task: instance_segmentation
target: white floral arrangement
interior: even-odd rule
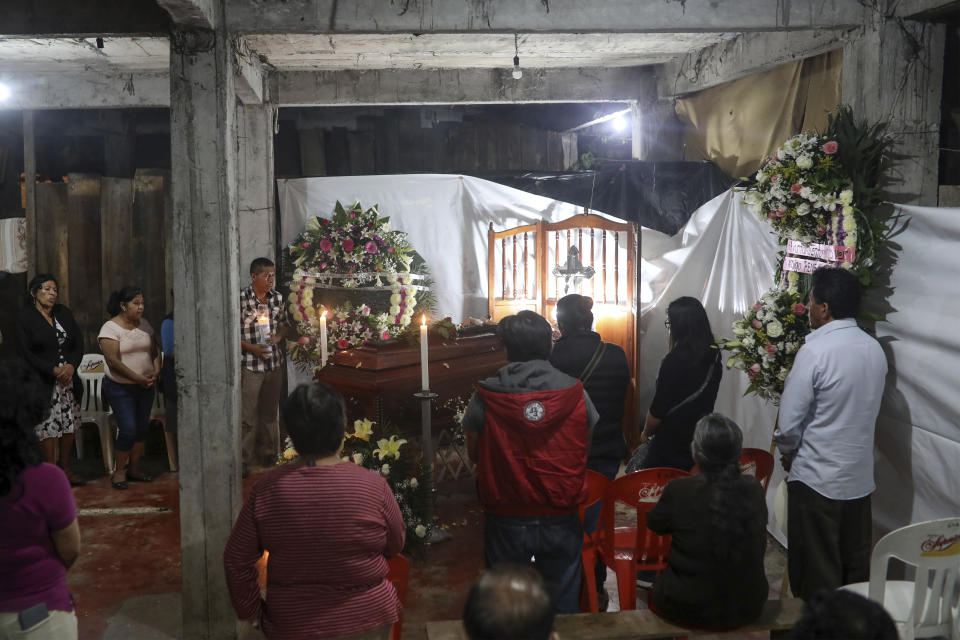
[[[743,201],[752,213],[769,222],[780,237],[810,243],[842,244],[845,236],[850,237],[851,246],[856,246],[856,218],[853,214],[854,205],[854,192],[852,182],[836,159],[840,144],[829,137],[803,133],[792,137],[776,150],[775,157],[767,159],[755,175],[755,183],[744,190]]]
[[[733,327],[734,339],[720,341],[721,347],[733,353],[727,361],[727,367],[744,371],[751,381],[746,393],[755,392],[765,399],[777,404],[783,390],[784,382],[791,368],[796,354],[810,330],[806,315],[806,306],[800,294],[780,289],[775,289],[766,293],[752,307],[743,318],[734,322]]]

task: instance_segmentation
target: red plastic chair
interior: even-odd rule
[[[387,560],[389,569],[386,577],[393,583],[400,601],[401,605],[405,605],[408,589],[410,569],[410,563],[408,559],[400,553]],[[400,640],[402,635],[403,609],[401,609],[398,620],[392,625],[390,633],[390,640]]]
[[[604,533],[600,541],[601,558],[607,566],[613,568],[617,576],[618,590],[621,610],[632,610],[636,608],[636,582],[638,570],[659,571],[665,568],[670,542],[670,536],[659,536],[646,527],[646,514],[655,505],[667,483],[676,478],[689,476],[688,472],[671,468],[652,468],[631,473],[613,481],[604,494],[601,521]],[[636,509],[636,527],[615,527],[615,511],[618,502]]]
[[[774,459],[772,454],[768,451],[756,448],[744,448],[741,453],[740,464],[742,473],[756,476],[766,492],[774,467]]]
[[[581,597],[581,612],[598,612],[599,608],[598,599],[598,586],[595,579],[594,568],[598,552],[599,542],[603,531],[598,522],[598,530],[590,534],[584,532],[582,552],[582,559],[583,587],[582,592],[586,597]],[[581,522],[585,523],[587,509],[601,501],[610,482],[603,474],[590,470],[586,470],[587,498],[579,505],[578,510]]]

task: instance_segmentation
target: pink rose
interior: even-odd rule
[[[387,251],[389,252],[387,253],[395,253],[395,248],[393,247],[389,247]]]
[[[777,217],[776,211],[772,211],[768,214],[768,218],[772,220],[776,219]]]
[[[806,312],[806,308],[804,304],[800,302],[796,303],[792,306],[792,310],[797,314],[802,314]]]
[[[320,247],[322,251],[326,252],[330,252],[332,248],[332,242],[328,239],[323,239],[320,243]]]
[[[794,194],[799,194],[802,189],[802,185],[798,183],[796,183],[791,186],[791,192]]]
[[[365,316],[369,316],[371,312],[371,308],[367,305],[363,305],[361,309],[361,315]]]
[[[756,374],[760,372],[761,368],[761,367],[759,363],[755,363],[750,367],[750,371],[751,371]]]
[[[336,345],[338,349],[344,350],[348,349],[349,345],[348,341],[345,339],[341,339],[337,341]]]
[[[827,141],[822,147],[823,152],[826,154],[831,155],[837,152],[838,148],[838,143],[835,141]]]
[[[775,183],[779,182],[781,178],[781,174],[775,174],[770,177],[770,182]]]
[[[821,225],[817,227],[816,232],[818,235],[822,236],[826,234],[826,227],[822,225]]]
[[[758,311],[763,308],[762,302],[758,301],[752,306],[752,310],[754,311]]]
[[[772,354],[777,352],[777,347],[774,345],[766,345],[765,349],[767,353]]]
[[[300,245],[305,249],[311,247],[311,243],[309,242],[304,242]]]
[[[381,340],[385,341],[390,339],[390,335],[388,331],[384,330],[381,335]]]
[[[787,211],[786,207],[782,206],[776,210],[776,213],[777,217],[783,217],[786,215]]]
[[[305,345],[310,343],[311,342],[311,338],[307,336],[301,336],[299,339],[299,343]]]
[[[370,240],[365,246],[365,251],[368,253],[373,254],[378,252],[378,248],[376,243]]]
[[[351,238],[347,238],[342,241],[341,246],[345,252],[350,252],[354,249],[355,243]]]
[[[757,329],[759,329],[762,327],[762,323],[758,319],[754,319],[752,322],[752,326]]]
[[[747,373],[748,377],[751,382],[753,382],[756,377],[756,373],[748,368]]]

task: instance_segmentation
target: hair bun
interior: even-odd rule
[[[582,296],[582,304],[583,308],[587,311],[591,311],[594,304],[593,298],[586,296]]]

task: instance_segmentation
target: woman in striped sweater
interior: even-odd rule
[[[267,638],[299,639],[314,638],[387,639],[391,624],[398,619],[400,604],[393,586],[387,579],[387,559],[403,550],[406,529],[398,506],[383,476],[341,459],[346,414],[342,397],[328,385],[316,382],[298,387],[283,404],[285,423],[300,459],[264,474],[253,488],[235,524],[224,551],[224,563],[231,600],[238,617],[261,627]],[[269,553],[266,601],[261,598],[255,565],[266,549]]]

